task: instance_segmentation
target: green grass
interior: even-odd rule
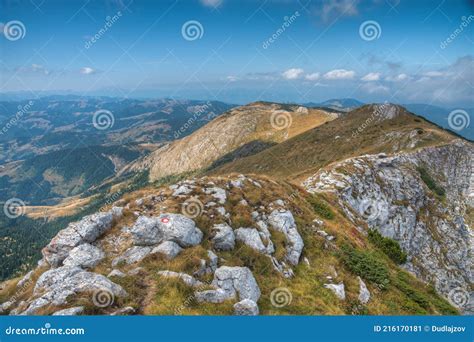
[[[407,255],[401,248],[397,241],[393,240],[393,239],[382,236],[377,230],[370,229],[368,235],[369,241],[373,244],[383,252],[391,259],[397,264],[401,264],[405,263],[407,259]]]
[[[438,185],[435,181],[430,175],[426,169],[426,168],[422,167],[418,167],[417,170],[419,173],[421,178],[428,188],[440,197],[444,197],[445,195],[445,189]]]
[[[322,200],[315,196],[311,196],[308,200],[312,207],[315,213],[317,213],[320,217],[331,220],[334,219],[335,215],[334,213],[327,204],[322,201]]]
[[[375,284],[382,289],[386,289],[390,282],[388,269],[386,265],[374,252],[358,250],[348,245],[342,247],[343,254],[342,257],[346,266],[347,266],[350,271],[358,275],[362,278]]]

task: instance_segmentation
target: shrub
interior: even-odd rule
[[[434,180],[430,175],[426,169],[426,168],[422,167],[418,167],[417,170],[419,172],[420,176],[427,187],[437,195],[441,197],[445,197],[445,191],[443,187],[438,186]]]
[[[406,262],[407,258],[407,254],[403,251],[398,243],[394,240],[383,236],[376,230],[371,229],[368,234],[369,240],[372,243],[383,252],[391,259],[398,264],[402,264]]]
[[[376,284],[382,289],[386,288],[390,282],[388,270],[386,266],[373,252],[361,251],[347,245],[342,247],[343,255],[343,259],[345,264],[349,270],[363,278]]]
[[[311,196],[309,199],[309,202],[312,206],[314,211],[321,217],[327,219],[332,219],[335,217],[334,213],[327,204],[315,196]]]

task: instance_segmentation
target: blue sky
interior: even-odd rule
[[[368,102],[426,103],[448,106],[474,106],[474,7],[469,0],[330,0],[266,0],[215,0],[147,1],[131,0],[83,1],[0,0],[0,88],[0,92],[25,91],[36,97],[43,92],[71,91],[83,95],[97,94],[133,97],[170,97],[211,99],[242,103],[258,100],[304,102],[317,102],[332,98],[352,97]],[[13,21],[21,23],[19,39],[12,39],[12,33],[4,29],[12,26]],[[190,36],[183,32],[183,26],[190,22]],[[198,35],[192,37],[193,25]]]

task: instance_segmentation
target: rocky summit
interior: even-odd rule
[[[42,257],[37,266],[24,275],[2,283],[0,289],[0,313],[14,315],[290,315],[332,315],[349,314],[400,315],[414,314],[433,315],[473,314],[474,310],[472,269],[473,263],[473,189],[474,147],[471,142],[460,138],[394,105],[367,105],[340,115],[291,105],[255,103],[233,109],[187,137],[177,140],[124,169],[121,180],[106,190],[107,195],[121,194],[103,203],[99,209],[63,226],[42,250]],[[152,181],[133,187],[125,175],[138,169],[148,169]],[[289,113],[291,124],[284,129],[271,128],[271,115]],[[263,141],[271,144],[246,154],[232,153],[247,144]],[[226,148],[216,150],[209,147],[205,135]]]

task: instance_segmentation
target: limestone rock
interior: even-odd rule
[[[343,283],[339,283],[341,284],[324,284],[324,287],[334,292],[334,293],[339,299],[344,300],[345,300],[345,288]]]
[[[269,241],[267,246],[265,246],[257,229],[251,228],[240,228],[235,230],[235,236],[237,240],[241,241],[248,246],[253,249],[261,253],[270,254],[274,252],[274,248],[271,240],[267,240]]]
[[[126,250],[124,254],[120,256],[115,258],[112,262],[112,266],[114,267],[118,265],[119,263],[124,262],[127,264],[132,264],[140,261],[144,258],[151,253],[152,249],[151,247],[143,246],[134,246]]]
[[[80,307],[74,307],[57,311],[54,314],[53,312],[53,316],[72,316],[79,315],[84,312],[84,307],[82,306],[78,306]]]
[[[88,243],[84,243],[74,248],[70,251],[69,256],[62,262],[66,266],[76,266],[84,268],[91,268],[96,266],[105,256],[104,252],[99,248],[92,245]]]
[[[98,213],[84,217],[83,219],[77,222],[70,223],[67,228],[60,231],[42,251],[44,259],[53,267],[61,266],[62,262],[73,248],[85,242],[92,243],[100,236],[112,227],[113,220],[122,216],[122,208],[114,207],[110,211],[103,213]]]
[[[216,234],[212,240],[213,245],[216,250],[226,251],[234,249],[235,245],[235,237],[234,232],[230,226],[225,223],[221,224],[214,225],[213,230],[215,230]]]
[[[187,247],[196,245],[200,243],[203,235],[201,231],[196,226],[194,221],[181,214],[163,214],[157,217],[152,217],[140,216],[134,225],[130,230],[135,244],[147,246],[155,245],[163,241],[174,241],[182,247]]]
[[[369,302],[371,296],[369,291],[366,285],[360,277],[358,277],[359,283],[359,294],[358,298],[361,303],[365,305],[366,304]]]
[[[260,297],[260,290],[256,281],[251,271],[246,267],[234,267],[222,266],[216,270],[212,284],[217,289],[199,292],[196,293],[196,299],[200,301],[221,302],[227,299],[236,298],[238,294],[239,300],[249,299],[255,302],[257,302]]]
[[[298,265],[299,261],[304,245],[303,241],[297,229],[292,213],[288,210],[281,209],[279,210],[275,210],[269,215],[268,220],[269,224],[275,229],[283,233],[285,236],[288,243],[286,247],[287,251],[286,257],[289,263],[293,265]]]
[[[249,299],[245,299],[235,304],[234,305],[234,313],[235,315],[254,316],[259,314],[259,309],[257,304],[253,301]]]
[[[187,285],[193,287],[200,287],[204,286],[204,283],[185,273],[177,272],[166,270],[164,271],[158,271],[158,275],[169,278],[177,278],[181,280]]]
[[[115,269],[111,271],[107,276],[108,278],[115,277],[119,277],[121,278],[126,276],[127,275],[119,270]]]
[[[176,243],[172,241],[166,241],[164,242],[163,242],[152,250],[151,252],[152,254],[157,253],[163,254],[166,258],[170,260],[175,258],[183,249]]]

